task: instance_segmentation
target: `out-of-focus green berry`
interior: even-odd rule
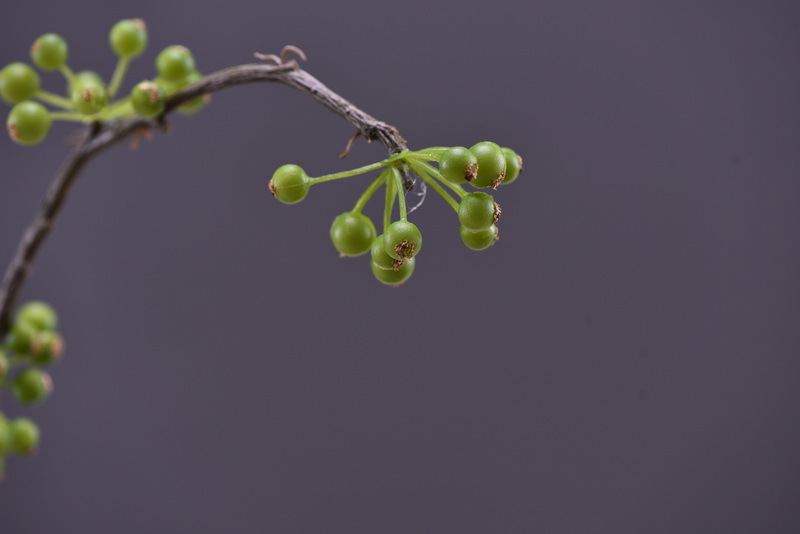
[[[58,361],[61,357],[64,347],[63,339],[58,333],[51,331],[42,331],[33,336],[30,346],[30,356],[33,362],[38,365],[50,365]]]
[[[4,67],[0,72],[0,96],[6,102],[10,104],[16,104],[30,99],[40,90],[40,79],[38,75],[29,65],[19,62],[15,62]]]
[[[143,20],[139,19],[126,19],[118,22],[113,26],[109,34],[109,40],[111,47],[118,56],[122,58],[133,58],[139,55],[145,50],[148,38],[146,26]]]
[[[210,102],[211,96],[210,94],[203,94],[184,103],[177,107],[178,112],[189,115],[196,113],[204,108]],[[180,89],[181,89],[202,79],[203,75],[199,72],[195,70],[187,76],[186,80],[181,85]]]
[[[368,252],[376,235],[376,231],[373,223],[367,216],[360,213],[346,212],[336,217],[331,227],[330,232],[332,241],[336,249],[344,256],[359,256]]]
[[[11,424],[4,415],[0,412],[0,459],[8,451],[10,447],[11,435]],[[0,471],[0,478],[3,472]]]
[[[23,145],[33,145],[42,141],[47,135],[51,126],[52,120],[48,111],[43,105],[33,101],[26,101],[18,103],[14,106],[9,114],[7,121],[7,128],[9,135],[13,141]]]
[[[391,269],[383,269],[373,261],[371,263],[371,270],[376,279],[385,284],[393,286],[398,286],[408,280],[413,273],[415,266],[415,260],[406,260],[397,270]]]
[[[0,351],[0,380],[4,379],[7,375],[10,367],[10,364],[8,358],[5,353],[1,348]]]
[[[16,398],[20,403],[27,404],[34,404],[43,401],[52,391],[53,388],[51,376],[46,372],[35,368],[28,368],[18,374],[14,379],[12,383],[12,389]]]
[[[30,301],[22,306],[19,310],[16,317],[16,322],[24,322],[32,325],[38,330],[55,330],[58,325],[58,320],[57,315],[53,308],[47,303],[40,301]]]
[[[269,183],[269,188],[272,194],[280,201],[287,204],[293,204],[302,201],[306,196],[310,187],[309,178],[303,169],[297,165],[291,164],[287,164],[278,168],[273,175]]]
[[[443,178],[454,184],[461,184],[472,181],[476,178],[478,170],[478,164],[476,156],[465,147],[452,147],[441,155],[439,162],[439,171]]]
[[[512,149],[505,147],[502,149],[506,162],[506,174],[502,184],[506,185],[514,181],[522,171],[523,162],[521,157]]]
[[[38,448],[40,440],[40,432],[38,426],[32,420],[25,418],[17,418],[10,423],[10,430],[9,451],[19,454],[29,455],[35,453]]]
[[[164,110],[167,98],[166,94],[157,83],[147,81],[143,81],[135,86],[131,92],[130,100],[136,113],[145,118],[152,118],[161,114]]]
[[[108,102],[108,94],[105,86],[88,76],[78,79],[72,88],[71,99],[73,106],[78,112],[87,115],[95,114],[104,108]]]
[[[66,64],[68,53],[68,49],[66,41],[60,35],[53,33],[48,33],[39,37],[32,46],[30,53],[32,61],[40,68],[47,71],[59,69]]]
[[[505,177],[506,168],[505,157],[501,149],[496,143],[485,141],[476,144],[469,149],[476,156],[478,164],[478,170],[476,179],[470,183],[476,187],[488,187],[495,188],[502,183]]]
[[[396,259],[402,259],[407,260],[412,258],[421,251],[422,240],[421,231],[413,224],[406,220],[400,220],[389,225],[384,232],[384,247],[387,254]]]
[[[475,232],[471,231],[463,226],[460,229],[460,235],[463,242],[467,247],[473,250],[483,250],[493,245],[499,238],[499,231],[497,225],[493,225],[484,230]]]
[[[39,331],[36,327],[26,322],[17,321],[14,324],[8,336],[6,345],[9,350],[18,355],[26,355],[30,352],[32,340]]]
[[[160,78],[173,82],[180,82],[186,80],[191,73],[196,70],[194,59],[190,51],[185,47],[177,45],[166,47],[156,58],[156,67]]]

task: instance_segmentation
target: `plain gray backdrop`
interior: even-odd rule
[[[337,2],[4,1],[0,7],[0,65],[24,59],[38,34],[54,30],[70,41],[70,65],[111,75],[115,60],[107,44],[108,29],[120,18],[142,17],[150,28],[150,47],[133,66],[124,88],[153,75],[153,58],[168,44],[191,47],[204,73],[249,61],[291,43],[306,50],[308,71],[371,114],[398,127],[412,148],[492,140],[517,149],[526,160],[522,178],[495,194],[503,209],[501,242],[487,251],[471,252],[461,244],[454,212],[432,193],[412,217],[426,239],[413,278],[399,290],[375,282],[367,258],[339,259],[327,236],[332,218],[350,208],[370,178],[320,185],[298,206],[281,205],[266,190],[273,169],[292,161],[317,176],[383,159],[384,147],[359,141],[347,161],[337,159],[354,129],[305,96],[280,85],[261,84],[225,90],[198,116],[174,116],[173,129],[132,151],[121,145],[95,159],[80,178],[22,296],[52,302],[60,312],[68,352],[53,372],[55,393],[43,406],[22,409],[7,392],[0,399],[3,412],[35,418],[42,425],[42,450],[32,459],[11,458],[0,491],[0,530],[3,534],[189,532],[347,533],[795,533],[800,531],[799,319],[800,9],[795,1],[643,1]],[[5,265],[65,155],[74,125],[59,123],[41,146],[26,148],[0,138],[0,258]],[[45,89],[64,91],[60,75],[43,74]],[[379,215],[379,200],[366,211]]]

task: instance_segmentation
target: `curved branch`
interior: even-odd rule
[[[406,142],[395,127],[376,119],[331,90],[293,61],[278,65],[250,64],[231,67],[209,75],[171,96],[161,117],[154,120],[135,118],[101,124],[96,122],[83,132],[76,146],[64,162],[50,186],[37,215],[24,232],[15,254],[8,266],[0,288],[0,340],[10,330],[12,314],[18,295],[26,280],[39,250],[50,233],[72,186],[80,173],[92,158],[104,150],[145,129],[166,129],[165,116],[181,104],[196,97],[218,91],[225,88],[255,82],[279,82],[306,94],[353,125],[361,135],[369,141],[378,140],[393,154],[407,148]],[[407,172],[404,177],[406,187],[410,189],[414,183]]]

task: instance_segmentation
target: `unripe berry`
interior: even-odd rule
[[[22,306],[19,310],[16,317],[16,322],[24,322],[30,324],[39,331],[44,330],[56,330],[58,323],[58,318],[53,308],[47,303],[40,301],[30,301]]]
[[[406,260],[397,270],[391,269],[383,269],[373,261],[371,263],[371,270],[376,279],[385,284],[397,287],[409,279],[413,273],[415,266],[415,260]]]
[[[269,188],[272,194],[280,201],[287,204],[293,204],[302,201],[308,193],[309,187],[309,178],[302,168],[293,164],[287,164],[278,168],[273,175],[269,183]]]
[[[6,346],[13,352],[18,355],[26,355],[30,353],[32,340],[39,331],[37,328],[29,323],[17,321],[12,327],[7,340]]]
[[[210,94],[203,94],[184,103],[177,107],[177,111],[183,114],[191,115],[201,110],[210,102],[211,96]],[[181,89],[202,79],[203,77],[201,73],[195,70],[188,75],[184,82],[180,83],[180,89]]]
[[[506,185],[514,181],[524,169],[522,167],[523,163],[522,158],[516,152],[509,148],[505,147],[502,149],[506,162],[506,174],[502,184]]]
[[[19,103],[14,106],[9,114],[7,121],[7,129],[12,140],[23,145],[32,145],[41,142],[47,135],[51,126],[52,121],[49,113],[45,107],[37,102],[29,101],[25,101]]]
[[[383,233],[374,239],[370,248],[372,263],[378,268],[386,270],[398,270],[404,264],[405,260],[397,259],[392,257],[386,252],[384,236]]]
[[[165,107],[167,97],[165,92],[156,83],[148,81],[143,81],[135,86],[131,92],[130,99],[132,105],[137,114],[146,118],[153,118],[161,114]]]
[[[477,178],[470,184],[476,187],[490,187],[494,189],[505,179],[506,166],[505,157],[501,149],[496,143],[486,141],[475,144],[470,150],[477,157],[478,167]]]
[[[472,231],[480,231],[488,228],[495,223],[500,217],[501,211],[499,206],[490,195],[482,192],[475,192],[466,194],[462,197],[458,213],[459,220],[463,226]]]
[[[499,238],[499,228],[495,225],[493,225],[484,230],[475,232],[471,231],[463,226],[460,229],[460,235],[463,242],[468,248],[475,250],[482,250],[487,248],[494,244]]]
[[[97,113],[105,107],[108,102],[108,94],[104,85],[87,76],[79,79],[72,88],[71,99],[74,108],[79,112],[83,114],[90,115]]]
[[[63,352],[64,345],[62,337],[58,333],[50,331],[43,331],[36,334],[33,338],[30,345],[30,356],[33,362],[38,365],[51,365],[60,359]]]
[[[156,67],[160,77],[172,82],[180,82],[185,80],[192,72],[196,70],[194,59],[191,53],[187,48],[178,45],[174,45],[166,48],[159,54],[156,60]]]
[[[12,389],[16,398],[20,403],[27,404],[34,404],[43,401],[52,391],[53,387],[52,380],[49,374],[36,368],[28,368],[18,374],[14,379],[12,383]]]
[[[38,426],[32,420],[25,418],[18,418],[10,423],[11,436],[9,442],[9,451],[19,454],[31,455],[38,449],[40,438],[40,434]]]
[[[384,247],[387,254],[396,259],[403,259],[407,260],[412,258],[421,251],[422,240],[421,231],[413,224],[406,220],[400,220],[389,225],[384,232]]]
[[[68,53],[68,49],[66,41],[60,35],[53,33],[48,33],[39,37],[33,44],[30,52],[31,58],[38,67],[46,71],[59,69],[66,64]]]
[[[138,56],[145,50],[147,43],[147,33],[146,26],[143,20],[139,19],[126,19],[118,22],[112,27],[109,36],[109,40],[111,47],[118,56],[122,58],[132,58]]]
[[[16,62],[8,65],[0,71],[0,96],[6,102],[10,104],[16,104],[30,99],[40,90],[40,79],[38,75],[29,65],[20,62]]]
[[[359,256],[369,251],[376,235],[376,231],[373,222],[366,216],[360,213],[346,212],[336,217],[330,229],[330,233],[332,241],[336,249],[344,256]]]
[[[9,451],[11,439],[11,424],[4,415],[0,412],[0,461],[5,453]],[[0,478],[2,478],[2,471],[0,468]]]
[[[439,162],[439,171],[443,178],[454,184],[461,184],[472,181],[476,178],[479,166],[475,154],[464,147],[452,147],[441,155]]]

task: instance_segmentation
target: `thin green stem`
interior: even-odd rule
[[[33,96],[36,98],[44,102],[49,104],[63,109],[72,110],[73,108],[72,104],[69,99],[55,94],[40,90]]]
[[[378,176],[362,194],[357,201],[352,211],[355,213],[361,213],[366,204],[377,190],[387,179],[387,171],[384,171]]]
[[[383,224],[384,233],[387,228],[391,223],[391,219],[395,198],[395,181],[387,179],[386,186],[386,195],[384,211]]]
[[[130,57],[120,57],[118,61],[108,88],[108,93],[110,98],[114,96],[118,90],[125,76],[130,61]]]
[[[412,162],[410,162],[412,169],[431,187],[457,212],[459,211],[459,203],[454,200],[436,180],[431,177],[424,169],[420,168]]]
[[[383,161],[377,163],[351,170],[310,179],[309,182],[311,185],[329,181],[361,174],[384,167],[387,164]]]
[[[77,79],[76,75],[74,73],[67,65],[60,66],[60,70],[64,76],[70,86],[72,86],[76,83]]]
[[[456,193],[459,197],[463,197],[467,193],[459,184],[454,184],[443,178],[436,168],[423,161],[418,160],[416,161],[409,161],[409,164],[413,167],[417,167],[425,170],[426,172]]]
[[[129,99],[130,98],[125,98],[111,104],[107,107],[99,112],[94,116],[96,120],[103,121],[121,117],[129,116],[133,116],[133,107]]]
[[[50,112],[50,118],[53,120],[59,120],[77,122],[90,122],[92,121],[91,117],[75,112]]]
[[[399,170],[396,167],[392,166],[391,169],[394,176],[395,187],[396,187],[398,193],[399,209],[399,215],[401,220],[407,220],[407,208],[405,198],[405,190],[403,186],[402,177]]]

